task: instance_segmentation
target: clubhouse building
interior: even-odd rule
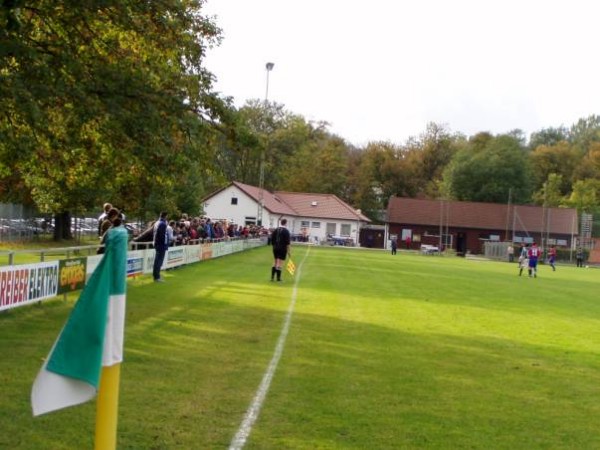
[[[418,249],[423,245],[430,245],[446,249],[454,249],[458,255],[483,253],[484,242],[537,243],[544,247],[552,245],[565,248],[572,248],[576,243],[578,232],[578,221],[577,210],[573,208],[545,208],[537,206],[509,205],[486,203],[392,197],[389,202],[387,212],[387,222],[389,238],[396,238],[400,244],[408,241],[411,248]]]

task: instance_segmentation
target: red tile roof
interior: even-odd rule
[[[281,191],[273,193],[263,188],[263,194],[264,208],[271,213],[283,215],[345,220],[371,222],[371,220],[336,196],[331,194],[294,193]],[[260,188],[235,181],[230,184],[234,185],[258,203],[260,195]],[[228,188],[224,187],[208,195],[205,200]]]
[[[536,206],[511,205],[487,203],[447,201],[392,197],[388,205],[388,222],[406,224],[439,226],[441,221],[444,226],[497,230],[509,229],[519,231],[536,232],[549,231],[556,234],[578,234],[577,209],[569,208],[546,208],[544,213],[544,208]]]
[[[265,189],[263,189],[263,204],[265,209],[274,214],[287,215],[295,216],[297,213],[280,199],[272,193]],[[260,188],[235,181],[231,183],[236,186],[257,202],[259,201],[260,195]]]
[[[356,221],[372,222],[371,220],[360,212],[354,209],[335,195],[331,194],[305,193],[299,193],[276,191],[275,195],[285,202],[295,211],[297,216],[311,217],[327,219],[338,219]]]

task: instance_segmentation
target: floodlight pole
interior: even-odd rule
[[[257,217],[256,221],[258,226],[262,226],[263,217],[264,201],[264,187],[265,165],[265,156],[266,148],[264,148],[261,153],[260,169],[259,178],[259,185],[258,206]],[[267,62],[265,67],[266,69],[266,86],[264,106],[266,111],[268,104],[269,76],[270,71],[274,68],[274,63],[270,62]]]

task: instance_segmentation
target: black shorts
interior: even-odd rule
[[[285,260],[287,256],[287,249],[285,248],[280,248],[274,247],[273,250],[273,254],[275,259]]]

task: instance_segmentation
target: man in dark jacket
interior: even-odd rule
[[[274,264],[271,273],[271,281],[274,281],[275,274],[277,276],[277,281],[281,281],[281,266],[289,253],[291,257],[290,248],[290,232],[285,227],[287,223],[287,219],[281,219],[281,226],[274,230],[271,236],[271,245],[273,246]]]
[[[160,270],[162,266],[166,252],[169,246],[169,240],[167,234],[167,212],[161,212],[159,220],[154,224],[154,231],[153,242],[155,250],[155,257],[153,267],[153,278],[155,282],[165,282],[160,276]]]

